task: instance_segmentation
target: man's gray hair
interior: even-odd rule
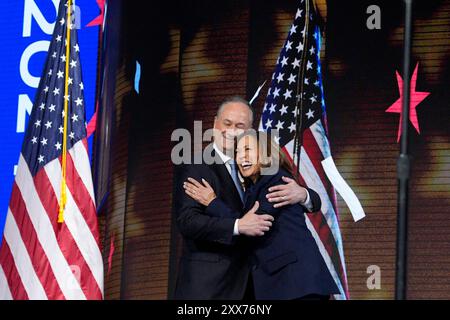
[[[219,105],[216,116],[219,117],[219,116],[223,110],[223,109],[226,104],[233,103],[241,103],[245,105],[249,108],[251,115],[251,125],[253,125],[254,115],[254,111],[252,107],[247,100],[241,97],[236,95],[236,96],[227,97],[227,98],[223,100],[223,102]]]

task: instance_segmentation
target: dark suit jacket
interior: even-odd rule
[[[270,176],[261,176],[255,184],[249,187],[246,193],[244,210],[250,209],[257,200],[260,204],[258,212],[272,215],[275,219],[271,230],[262,237],[251,239],[253,251],[251,259],[253,280],[256,299],[294,299],[310,294],[331,295],[339,291],[321,255],[317,245],[306,224],[303,209],[299,204],[285,206],[281,208],[274,208],[272,204],[267,201],[266,196],[270,187],[282,183],[282,176],[291,176],[281,168],[277,174]],[[313,196],[317,195],[314,191]]]
[[[174,203],[175,218],[179,230],[183,237],[183,249],[181,257],[174,295],[174,299],[242,299],[247,283],[249,271],[248,255],[241,248],[239,237],[233,237],[234,221],[242,216],[243,203],[225,166],[217,155],[215,164],[199,164],[183,165],[176,168]],[[186,195],[182,186],[189,176],[200,182],[202,178],[208,181],[218,197],[227,205],[226,209],[220,208],[212,202],[207,208]]]
[[[215,164],[194,164],[177,166],[175,173],[175,189],[173,203],[176,222],[179,230],[183,237],[183,249],[181,257],[174,295],[174,299],[242,299],[245,291],[250,270],[248,245],[246,237],[241,236],[233,237],[233,231],[235,220],[241,217],[243,213],[243,204],[235,187],[230,175],[218,156],[212,151],[206,151],[212,153],[216,160]],[[186,195],[182,186],[189,176],[201,182],[202,178],[208,181],[218,197],[205,207]],[[320,197],[312,190],[308,188],[314,207],[315,211],[320,209]]]

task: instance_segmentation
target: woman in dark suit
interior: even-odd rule
[[[265,133],[250,131],[238,136],[235,158],[246,187],[244,203],[244,212],[249,210],[258,201],[259,205],[258,214],[271,214],[274,218],[273,226],[261,237],[248,239],[251,256],[253,285],[256,299],[306,299],[310,298],[325,299],[329,298],[331,294],[340,293],[320,253],[315,241],[306,225],[303,206],[297,204],[276,208],[267,200],[266,196],[270,187],[281,184],[283,176],[294,177],[292,167],[281,150]],[[206,188],[200,188],[190,195],[196,200],[205,199],[205,194],[200,197],[199,192],[208,193],[210,200],[215,198],[214,190],[204,181]]]

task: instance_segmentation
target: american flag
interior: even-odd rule
[[[336,299],[348,299],[348,292],[346,272],[342,240],[338,220],[335,192],[326,175],[320,162],[331,155],[327,134],[325,106],[321,74],[320,57],[320,47],[321,35],[312,1],[308,0],[301,0],[287,38],[278,58],[264,106],[260,122],[259,129],[263,131],[278,130],[279,137],[277,141],[299,170],[301,182],[319,193],[322,201],[321,212],[307,215],[307,223],[323,257],[341,293],[335,296]]]
[[[99,241],[96,211],[90,165],[87,146],[84,97],[77,33],[74,22],[69,23],[68,11],[72,11],[71,1],[61,0],[57,18],[45,65],[25,135],[10,199],[0,253],[0,299],[103,299],[103,264]],[[64,213],[64,222],[58,223],[59,204],[61,196],[64,120],[67,116],[66,190],[67,198]],[[64,99],[68,101],[68,113],[64,113]],[[66,78],[66,61],[69,72]],[[68,91],[64,92],[67,80]]]

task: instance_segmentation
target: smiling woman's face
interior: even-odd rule
[[[237,144],[236,157],[236,161],[238,165],[240,172],[243,177],[250,178],[254,183],[258,177],[260,173],[260,165],[258,159],[258,142],[255,136],[248,135],[243,137],[239,140]]]

